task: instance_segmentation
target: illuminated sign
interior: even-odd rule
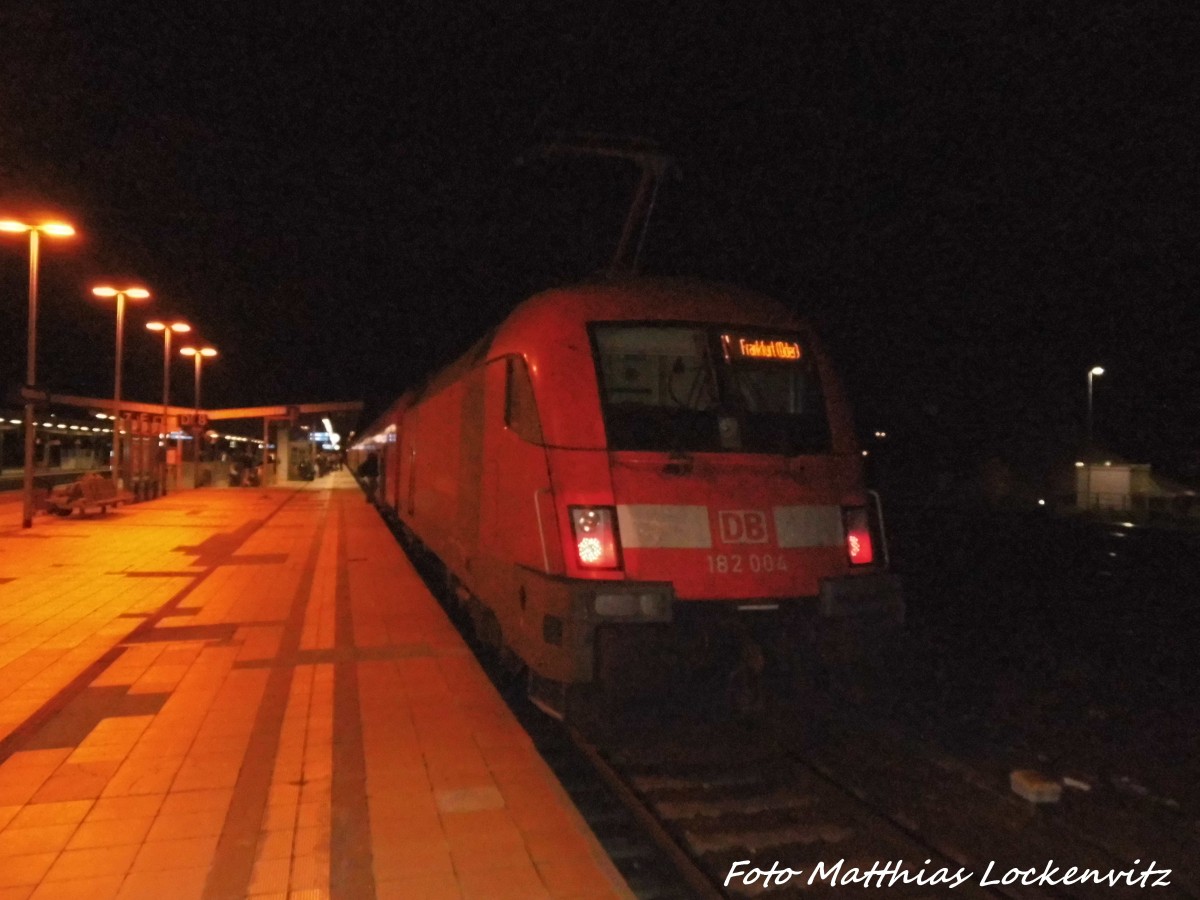
[[[722,334],[721,338],[727,360],[731,361],[746,360],[759,360],[793,362],[799,361],[802,357],[802,348],[798,342],[790,339],[766,337],[756,337],[733,334]]]

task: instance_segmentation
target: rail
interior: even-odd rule
[[[595,746],[577,729],[565,726],[571,741],[628,811],[637,819],[643,830],[658,846],[693,892],[696,900],[723,900],[725,895],[714,886],[712,881],[665,829],[662,823],[638,796],[622,777],[617,770],[610,765],[599,749]]]

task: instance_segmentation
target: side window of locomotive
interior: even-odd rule
[[[719,447],[716,412],[719,402],[718,384],[707,334],[703,328],[684,326],[596,325],[593,332],[604,416],[610,449],[673,450],[707,450]]]
[[[506,365],[505,424],[524,440],[531,443],[540,444],[544,441],[534,397],[532,384],[525,361],[521,356],[507,357]]]

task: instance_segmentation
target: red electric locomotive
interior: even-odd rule
[[[887,632],[903,620],[902,594],[887,569],[878,502],[866,489],[848,405],[827,357],[810,329],[779,303],[741,289],[692,281],[627,278],[546,291],[526,301],[465,356],[395,404],[357,447],[382,453],[377,501],[395,513],[406,532],[441,561],[482,638],[528,670],[530,697],[553,715],[568,716],[600,695],[722,667],[729,682],[744,691],[771,660],[805,657],[833,634]]]

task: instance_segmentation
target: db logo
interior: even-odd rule
[[[719,529],[722,542],[726,544],[759,544],[768,542],[768,528],[765,514],[755,510],[723,510],[718,512]]]

